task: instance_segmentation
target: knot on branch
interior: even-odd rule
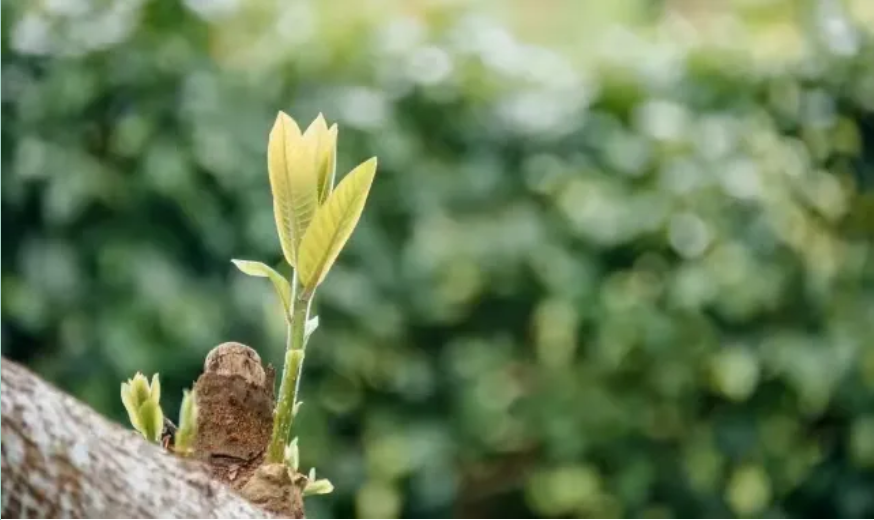
[[[204,374],[212,374],[218,376],[239,376],[246,382],[257,387],[264,387],[267,376],[260,357],[256,351],[250,347],[236,342],[227,342],[219,345],[211,350],[206,357],[204,365]],[[274,383],[271,378],[270,383]]]
[[[270,366],[265,371],[260,356],[251,348],[240,343],[228,342],[215,347],[206,357],[203,374],[196,381],[196,393],[198,409],[196,448],[197,457],[208,465],[213,476],[237,489],[241,488],[261,463],[272,431],[272,414],[274,402],[273,385],[274,372]]]

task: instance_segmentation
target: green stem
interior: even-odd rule
[[[290,430],[294,415],[294,409],[297,399],[298,386],[304,358],[304,338],[309,307],[309,300],[295,297],[294,308],[288,329],[288,341],[278,401],[274,415],[273,430],[266,457],[267,463],[282,463],[284,456],[284,450],[290,439]],[[295,293],[300,294],[296,289]]]

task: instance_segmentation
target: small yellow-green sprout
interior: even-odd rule
[[[198,411],[197,407],[195,391],[191,391],[185,390],[180,410],[179,423],[179,427],[176,433],[174,451],[181,456],[188,456],[193,452],[194,444],[197,428],[197,415]]]
[[[159,443],[163,427],[164,418],[160,403],[160,396],[161,388],[158,374],[154,374],[150,383],[142,373],[138,372],[134,377],[121,385],[121,398],[128,414],[132,426],[148,440],[155,443]]]
[[[298,439],[296,436],[286,447],[284,453],[284,462],[288,469],[291,477],[294,478],[299,466],[299,454]]]
[[[321,113],[303,131],[296,121],[286,113],[279,112],[269,133],[267,147],[267,168],[273,203],[274,219],[282,253],[286,264],[295,270],[291,281],[269,266],[257,261],[234,259],[233,263],[245,274],[270,280],[280,299],[288,326],[286,354],[274,418],[273,430],[266,456],[268,463],[283,463],[286,446],[290,445],[292,423],[298,407],[297,395],[306,343],[319,324],[318,317],[308,316],[315,293],[350,238],[360,219],[376,173],[377,159],[373,157],[357,165],[335,186],[338,130],[336,125],[329,126]],[[315,489],[323,490],[327,487],[320,483]]]
[[[327,479],[316,479],[316,473],[315,468],[312,467],[307,477],[307,482],[303,491],[304,496],[328,494],[332,492],[334,488],[331,482]]]

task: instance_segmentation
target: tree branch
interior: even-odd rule
[[[199,463],[167,454],[132,431],[125,430],[102,417],[88,407],[45,382],[23,367],[4,358],[1,365],[2,438],[2,518],[270,518],[265,513],[234,493],[230,488],[213,480]]]

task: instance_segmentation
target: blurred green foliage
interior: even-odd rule
[[[459,2],[318,2],[215,0],[40,0],[2,5],[2,354],[24,362],[55,383],[124,424],[118,384],[138,371],[161,373],[166,410],[172,417],[211,347],[230,339],[250,344],[276,366],[282,360],[284,322],[272,289],[235,272],[231,257],[281,259],[271,213],[265,158],[268,126],[279,109],[307,121],[320,112],[340,124],[340,172],[375,154],[381,166],[362,222],[316,299],[321,326],[310,343],[299,428],[302,467],[315,466],[337,486],[333,495],[308,500],[309,516],[392,516],[862,517],[874,515],[874,202],[874,4],[868,0],[666,1],[489,3],[489,11]],[[566,32],[525,32],[550,17]]]

